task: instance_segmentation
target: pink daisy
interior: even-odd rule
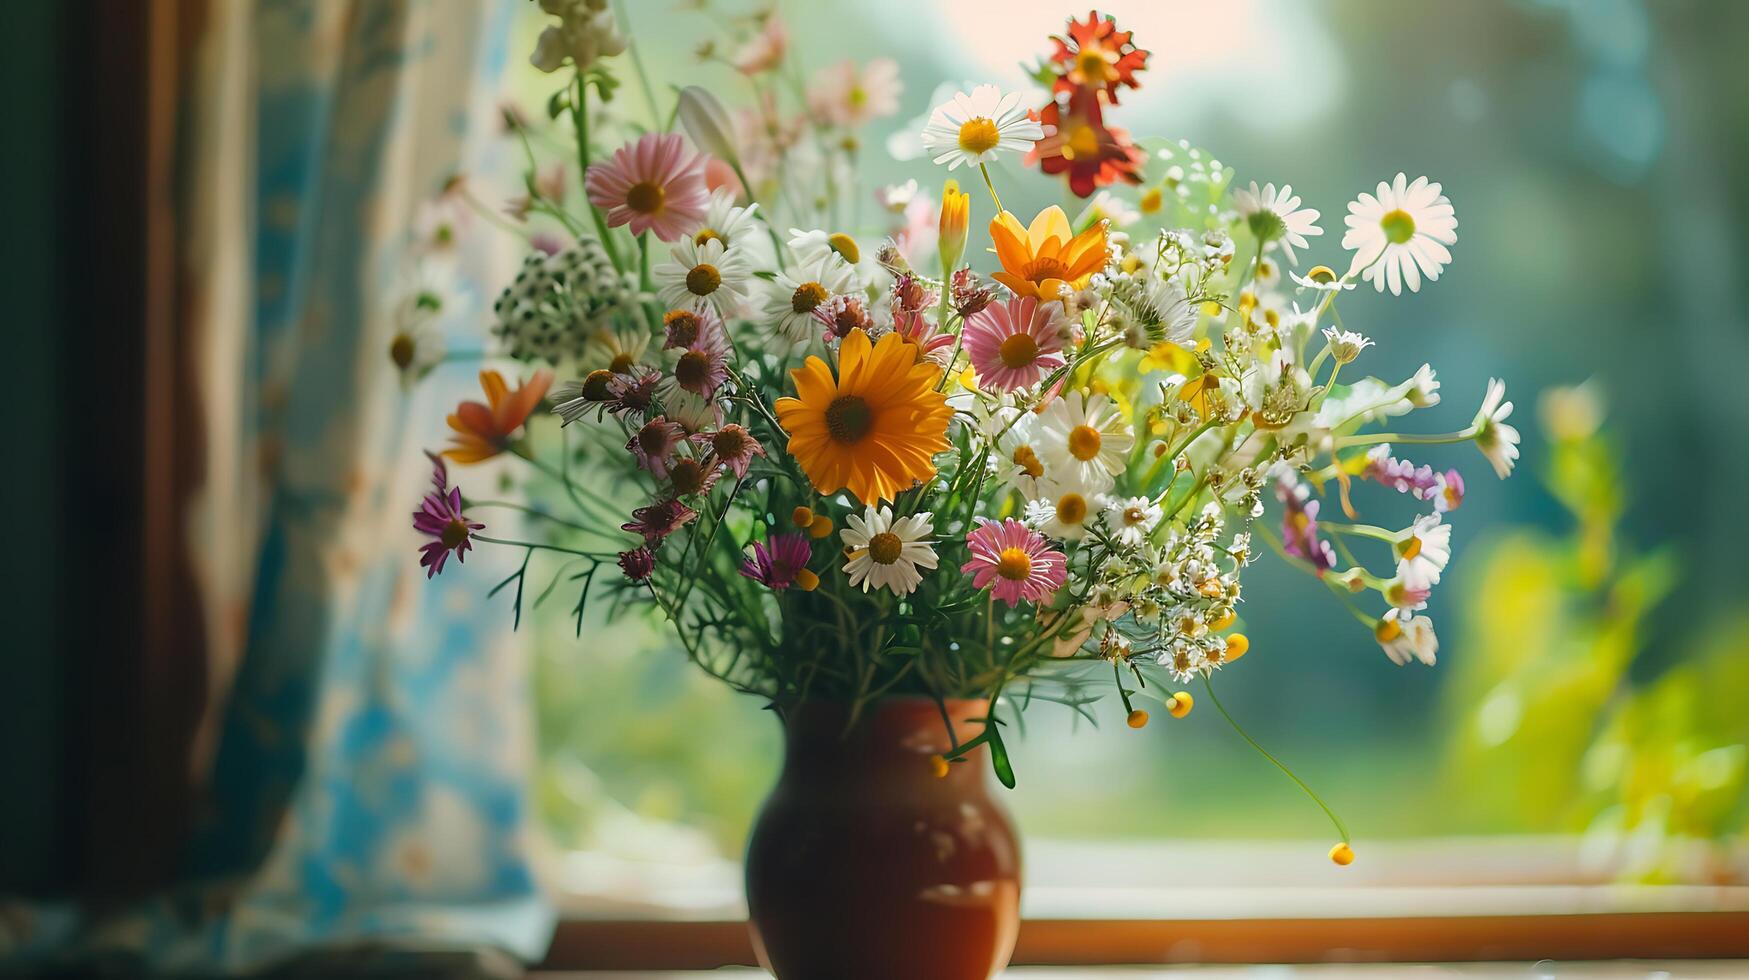
[[[731,423],[721,426],[716,432],[695,434],[691,438],[694,443],[704,448],[740,479],[745,477],[753,457],[766,455],[764,448],[751,434],[748,430],[739,424]]]
[[[727,380],[729,344],[719,321],[712,317],[700,319],[689,344],[682,350],[669,378],[664,379],[663,392],[667,393],[677,388],[707,399]]]
[[[972,573],[976,588],[990,587],[995,598],[1014,606],[1021,601],[1040,602],[1049,598],[1066,580],[1066,557],[1063,552],[1052,549],[1048,540],[1040,533],[1011,518],[998,523],[978,517],[979,524],[966,538],[972,559],[961,567],[962,573]]]
[[[666,478],[669,470],[669,462],[674,450],[685,438],[685,431],[680,425],[661,416],[657,416],[644,424],[626,444],[626,449],[632,453],[639,467],[645,469],[658,479]]]
[[[756,542],[752,545],[753,555],[746,559],[739,573],[776,591],[781,591],[796,583],[799,572],[804,571],[812,555],[807,536],[798,532],[771,537],[767,542]]]
[[[1049,372],[1066,364],[1061,349],[1064,334],[1062,304],[1055,302],[1041,303],[1034,297],[1024,296],[1002,303],[988,305],[967,320],[963,333],[964,346],[976,372],[980,386],[1005,391],[1012,391],[1032,386]]]
[[[668,536],[697,517],[699,513],[675,499],[667,499],[632,511],[632,521],[620,525],[623,530],[641,535],[645,540],[646,548],[653,549]]]
[[[808,102],[816,117],[830,124],[850,128],[875,119],[894,115],[899,109],[899,96],[903,87],[897,62],[889,58],[877,58],[860,67],[850,59],[822,69],[815,74],[808,88]]]
[[[608,227],[628,225],[634,235],[653,229],[658,239],[671,242],[691,233],[704,219],[710,202],[704,176],[704,158],[694,153],[679,134],[648,134],[616,150],[610,160],[590,165],[585,181],[588,200],[606,213]]]

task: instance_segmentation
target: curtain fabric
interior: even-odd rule
[[[424,581],[408,519],[431,477],[420,447],[440,445],[444,410],[474,387],[471,367],[450,364],[411,395],[400,387],[387,357],[395,282],[404,278],[415,211],[455,173],[489,166],[499,114],[494,97],[516,5],[443,0],[270,0],[257,4],[210,4],[183,107],[183,231],[210,454],[192,542],[212,646],[213,706],[195,766],[211,766],[203,808],[178,892],[85,928],[82,947],[142,955],[154,968],[239,973],[325,946],[392,937],[499,946],[531,961],[543,954],[553,922],[529,869],[527,778],[533,755],[526,668],[503,609],[483,611],[479,583],[503,577],[482,554],[468,560],[468,574]],[[456,347],[479,346],[466,308],[445,315]],[[457,257],[474,274],[515,259],[478,248]]]

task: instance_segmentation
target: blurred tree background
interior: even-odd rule
[[[1507,378],[1526,440],[1520,477],[1501,485],[1469,446],[1415,460],[1464,470],[1471,492],[1454,519],[1458,569],[1429,610],[1444,640],[1437,668],[1395,667],[1318,584],[1267,559],[1246,573],[1251,656],[1217,678],[1229,709],[1344,812],[1358,837],[1620,829],[1636,844],[1629,872],[1647,877],[1700,874],[1661,857],[1664,834],[1742,835],[1749,652],[1743,501],[1749,482],[1749,341],[1744,278],[1749,106],[1749,5],[1719,0],[1486,0],[1438,5],[1358,0],[1137,0],[1100,6],[1154,53],[1142,88],[1110,116],[1138,137],[1182,137],[1215,151],[1245,180],[1288,182],[1325,216],[1310,259],[1337,265],[1344,202],[1400,169],[1442,180],[1461,220],[1453,267],[1416,297],[1348,293],[1343,318],[1380,341],[1362,366],[1380,377],[1406,377],[1424,359],[1439,367],[1449,428],[1467,423],[1491,374]],[[585,623],[582,641],[556,616],[538,639],[544,810],[562,847],[636,848],[632,832],[691,828],[732,857],[780,759],[777,725],[757,705],[691,672],[658,624],[636,619]],[[1021,781],[1010,802],[1032,837],[1326,836],[1320,815],[1208,709],[1132,732],[1117,715],[1096,733],[1061,709],[1040,705],[1014,748]],[[860,162],[869,186],[912,178],[938,193],[942,172],[924,160],[892,161],[882,143],[928,110],[937,83],[969,80],[1024,88],[1024,67],[1077,7],[1008,0],[785,3],[792,51],[809,71],[845,58],[895,57],[906,81],[899,115],[874,123]],[[751,95],[728,67],[700,63],[694,52],[743,1],[709,0],[704,12],[661,0],[630,5],[630,28],[658,88],[701,82],[731,102]],[[997,177],[1010,209],[1024,213],[1060,200],[1060,185],[1008,163]],[[517,101],[536,117],[553,79],[516,70]],[[1542,401],[1536,393],[1586,383]]]

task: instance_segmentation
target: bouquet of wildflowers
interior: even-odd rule
[[[805,86],[774,12],[733,20],[701,54],[743,75],[756,99],[735,113],[697,87],[666,101],[644,81],[645,125],[612,114],[624,41],[610,11],[589,0],[540,0],[556,21],[541,37],[534,64],[563,76],[543,130],[512,118],[531,153],[515,217],[532,247],[493,307],[492,349],[518,376],[482,371],[483,400],[460,403],[416,524],[430,575],[478,544],[521,550],[516,609],[536,573],[573,589],[578,628],[591,601],[659,609],[698,668],[780,706],[821,698],[860,708],[881,697],[982,698],[991,705],[984,735],[1000,779],[1014,784],[998,713],[1039,697],[1090,712],[1103,694],[1140,728],[1149,702],[1183,718],[1200,683],[1245,657],[1243,571],[1266,549],[1322,581],[1394,663],[1434,663],[1439,641],[1425,610],[1450,558],[1451,514],[1464,500],[1464,478],[1397,455],[1407,445],[1472,442],[1502,478],[1518,454],[1502,383],[1490,380],[1478,411],[1455,431],[1434,435],[1399,432],[1401,417],[1442,401],[1431,366],[1397,382],[1363,375],[1369,339],[1342,323],[1341,298],[1362,285],[1397,295],[1437,280],[1451,259],[1457,221],[1439,183],[1398,175],[1348,204],[1340,263],[1311,264],[1324,228],[1288,184],[1235,184],[1232,170],[1184,141],[1137,140],[1107,121],[1144,77],[1150,56],[1109,18],[1070,20],[1039,63],[1036,92],[978,86],[936,105],[914,135],[949,176],[937,202],[914,182],[873,190],[857,184],[862,126],[896,110],[900,81],[892,61],[826,66]],[[529,503],[476,501],[451,484],[445,461],[466,466],[504,455],[527,463]],[[1061,178],[1081,205],[1019,216],[1003,208],[996,177],[1019,167]],[[1422,514],[1403,528],[1360,523],[1361,491],[1411,496]],[[566,198],[562,171],[542,170],[534,146],[573,146],[583,194]],[[478,515],[492,505],[525,510],[524,537],[491,536]],[[395,358],[417,373],[419,338],[404,330]],[[943,772],[969,744],[934,761]]]

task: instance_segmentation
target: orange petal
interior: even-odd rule
[[[508,390],[507,386],[501,374],[495,370],[483,370],[478,374],[481,386],[486,395],[489,404],[495,409],[504,398]]]

